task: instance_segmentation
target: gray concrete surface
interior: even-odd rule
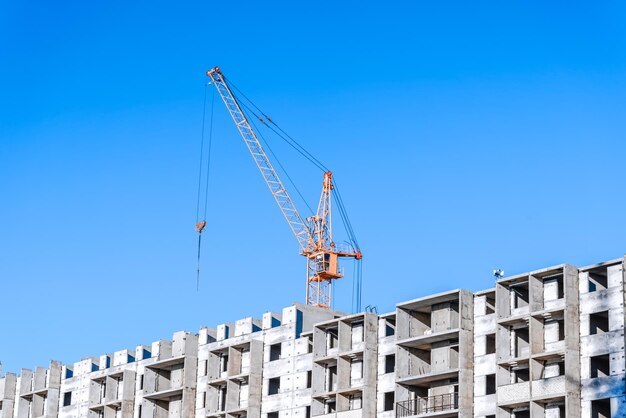
[[[394,312],[379,315],[369,312],[350,315],[294,303],[279,313],[266,312],[259,320],[251,317],[194,332],[176,332],[171,339],[82,360],[67,366],[53,360],[48,367],[3,374],[0,369],[0,418],[312,418],[405,418],[409,417],[520,418],[589,418],[626,417],[625,258],[579,268],[566,264],[499,279],[493,289],[473,293],[466,290],[455,290],[398,303]]]

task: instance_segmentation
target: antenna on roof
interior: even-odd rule
[[[367,312],[378,314],[377,306],[371,305],[367,305],[365,309],[366,313]]]

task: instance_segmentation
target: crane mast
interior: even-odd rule
[[[321,196],[318,204],[317,213],[305,220],[298,211],[286,188],[281,180],[264,150],[255,132],[234,95],[218,66],[207,72],[236,126],[276,202],[295,236],[300,247],[300,254],[307,258],[307,273],[306,300],[307,304],[330,309],[332,305],[332,284],[334,280],[343,277],[338,261],[339,257],[352,257],[358,260],[362,257],[360,251],[354,248],[339,250],[332,239],[331,191],[334,187],[332,181],[332,172],[328,171],[324,173]]]

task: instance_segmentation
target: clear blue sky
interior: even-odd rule
[[[0,332],[0,357],[6,372],[46,364],[52,357],[67,363],[171,336],[172,331],[196,329],[280,309],[304,298],[304,266],[295,242],[223,108],[216,108],[212,173],[200,292],[195,289],[195,207],[205,70],[219,64],[237,85],[295,137],[334,170],[365,256],[363,304],[377,305],[380,312],[391,311],[396,302],[458,287],[479,290],[492,287],[494,267],[513,274],[564,262],[583,265],[619,257],[625,253],[626,10],[622,2],[411,2],[281,2],[178,2],[65,2],[1,1],[0,6]],[[275,150],[310,202],[318,197],[321,179],[318,172],[280,143]],[[337,285],[337,309],[349,309],[351,282],[347,279]]]

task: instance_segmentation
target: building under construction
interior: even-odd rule
[[[19,375],[7,373],[0,378],[0,418],[311,418],[508,417],[556,418],[626,417],[624,308],[625,298],[625,258],[579,268],[565,264],[497,280],[493,289],[475,293],[465,290],[456,290],[397,303],[395,311],[384,314],[368,312],[348,315],[320,307],[296,304],[278,313],[265,313],[259,320],[251,317],[194,332],[176,332],[172,338],[96,357],[89,357],[68,366],[52,360],[48,368],[22,369]]]

